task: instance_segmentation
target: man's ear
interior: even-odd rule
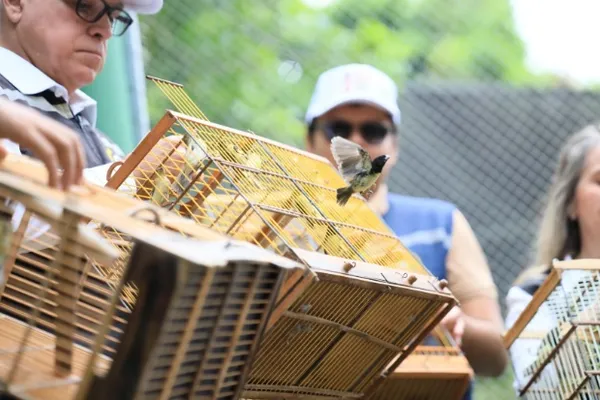
[[[7,19],[14,24],[18,23],[22,17],[23,9],[23,0],[0,0],[2,5],[0,10],[0,14],[3,14],[5,17]]]
[[[313,136],[315,134],[311,135],[311,134],[307,132],[305,136],[305,147],[306,151],[311,152],[313,152]]]
[[[574,200],[567,208],[567,214],[569,219],[573,221],[577,220],[578,216],[578,211]]]

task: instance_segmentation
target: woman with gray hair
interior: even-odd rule
[[[600,258],[600,125],[589,125],[569,138],[562,148],[552,184],[549,191],[536,240],[533,265],[521,273],[508,293],[506,299],[507,307],[506,328],[510,329],[531,300],[533,295],[543,282],[550,271],[553,260]],[[515,373],[515,386],[521,386],[531,376],[523,376],[529,364],[534,361],[543,340],[518,340],[513,345],[510,351]],[[528,330],[548,331],[554,328],[556,323],[550,311],[544,309],[543,305],[528,325]],[[575,284],[584,276],[569,276],[569,282],[563,282],[567,287]],[[549,369],[547,373],[553,375]]]

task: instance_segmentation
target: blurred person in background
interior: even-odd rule
[[[550,273],[553,259],[559,260],[600,258],[600,125],[589,125],[569,138],[562,147],[552,183],[549,190],[536,239],[533,265],[523,271],[517,278],[507,294],[506,300],[507,306],[506,328],[510,329],[531,300],[533,295]],[[521,342],[517,339],[510,350],[517,381],[520,377],[519,372],[529,365],[535,360],[540,342],[531,340]],[[555,327],[556,322],[548,310],[540,309],[527,327],[544,332]],[[569,280],[573,282],[577,281],[577,276],[572,276]],[[584,273],[577,271],[577,275],[581,277]]]
[[[106,172],[111,163],[124,157],[122,150],[105,135],[95,128],[97,113],[97,103],[80,89],[92,83],[104,66],[109,38],[124,34],[133,21],[127,10],[149,14],[157,13],[163,5],[163,0],[0,0],[0,97],[26,105],[70,128],[78,134],[86,160],[84,176],[93,182],[103,186],[106,182]],[[18,154],[37,155],[29,146],[21,147],[17,137],[10,140],[4,139],[2,146],[9,152]],[[66,175],[65,182],[72,182],[78,173],[74,167],[63,170]],[[74,157],[62,153],[57,156],[64,160],[63,164],[72,165]],[[72,142],[68,145],[72,154],[76,154],[79,145]]]
[[[331,138],[341,136],[358,144],[368,151],[372,159],[385,153],[390,157],[369,199],[369,203],[401,240],[438,279],[447,279],[452,292],[460,302],[460,308],[456,307],[441,321],[461,347],[476,374],[487,376],[500,376],[507,365],[508,358],[501,339],[503,323],[498,302],[497,290],[492,278],[484,253],[464,215],[451,203],[437,199],[412,197],[388,192],[387,179],[398,158],[399,146],[399,127],[401,116],[397,101],[398,88],[391,78],[371,65],[349,64],[333,68],[320,75],[306,113],[305,121],[307,125],[306,147],[308,151],[323,156],[336,166],[330,148]],[[465,397],[470,398],[471,388]]]

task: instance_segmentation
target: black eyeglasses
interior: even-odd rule
[[[104,0],[77,0],[75,7],[76,14],[85,21],[90,23],[94,23],[100,20],[105,14],[108,15],[111,24],[112,36],[119,36],[123,35],[132,23],[133,20],[128,13],[121,8],[108,5]]]
[[[356,126],[362,137],[367,143],[375,145],[381,143],[389,133],[395,132],[393,127],[380,122],[366,122]],[[317,122],[316,127],[324,132],[329,140],[336,136],[340,136],[348,140],[356,125],[343,120],[335,120],[332,121]]]

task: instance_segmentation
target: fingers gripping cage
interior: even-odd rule
[[[122,216],[126,219],[133,218],[151,222],[164,228],[181,234],[185,236],[203,240],[222,240],[226,237],[201,226],[188,219],[184,219],[163,209],[158,208],[124,195],[120,195],[109,189],[92,185],[87,185],[76,189],[80,199],[86,204],[96,204]],[[94,290],[108,290],[116,288],[128,259],[132,243],[129,237],[121,232],[114,229],[114,225],[102,223],[97,220],[89,220],[89,224],[114,246],[120,250],[118,258],[113,264],[103,264],[91,261],[91,277],[94,282]],[[59,236],[55,231],[40,229],[40,223],[29,224],[30,214],[21,209],[16,217],[23,222],[15,234],[24,234],[23,228],[27,227],[30,238],[26,254],[17,256],[19,261],[26,264],[42,265],[53,258],[52,253],[59,240]],[[26,179],[33,183],[44,184],[47,180],[47,172],[42,164],[26,157],[21,157],[9,155],[2,165],[2,169],[9,173]],[[129,310],[135,302],[137,288],[133,282],[128,282],[123,290],[120,307],[125,311]],[[51,198],[57,201],[62,201],[60,195],[56,192],[52,191],[45,193]]]
[[[597,398],[600,394],[600,338],[599,334],[600,322],[600,264],[598,260],[582,259],[558,262],[554,261],[552,269],[529,303],[505,334],[505,346],[509,350],[515,378],[516,389],[519,396],[526,399],[588,399]]]

